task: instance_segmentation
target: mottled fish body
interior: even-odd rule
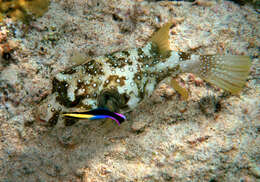
[[[191,55],[170,50],[169,45],[169,30],[173,24],[169,22],[159,30],[144,47],[109,54],[91,59],[80,65],[75,66],[57,74],[53,79],[53,87],[52,94],[46,98],[39,107],[38,112],[40,119],[52,124],[56,124],[58,120],[60,113],[67,112],[82,112],[100,107],[106,108],[112,112],[125,112],[135,108],[145,97],[149,97],[159,82],[168,76],[176,76],[181,73],[193,73],[201,77],[207,81],[235,94],[241,90],[249,73],[251,63],[247,56],[223,55]]]

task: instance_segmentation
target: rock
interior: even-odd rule
[[[251,165],[250,163],[250,168],[249,168],[251,172],[255,177],[259,178],[260,176],[260,166],[253,163]]]
[[[131,128],[133,131],[138,133],[143,132],[147,124],[147,122],[137,121],[139,122],[134,122],[131,127]]]

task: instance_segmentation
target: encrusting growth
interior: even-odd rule
[[[24,22],[24,23],[28,23],[33,17],[39,17],[43,15],[48,9],[49,3],[50,5],[50,0],[0,0],[0,23],[4,18],[5,17],[11,18],[14,20],[20,20]]]

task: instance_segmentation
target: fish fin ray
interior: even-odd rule
[[[200,76],[207,81],[219,87],[232,93],[233,94],[238,94],[242,89],[250,72],[251,62],[249,57],[247,56],[231,55],[217,55],[211,56],[200,56],[200,71],[199,76]]]
[[[177,82],[175,78],[172,78],[171,81],[171,85],[173,88],[175,90],[180,94],[183,100],[187,100],[189,96],[189,93],[186,88],[181,87],[178,82]]]
[[[170,38],[169,33],[170,29],[178,23],[184,20],[182,19],[175,19],[163,25],[158,31],[154,33],[150,40],[153,44],[157,45],[159,49],[159,53],[163,55],[167,55],[168,52],[171,51],[170,44]]]

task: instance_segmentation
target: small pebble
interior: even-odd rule
[[[79,177],[83,177],[85,173],[85,170],[81,168],[75,170],[75,175]]]
[[[251,172],[255,177],[259,178],[260,176],[260,166],[255,164],[251,164],[249,169],[250,169]]]
[[[133,131],[137,132],[140,133],[138,132],[143,132],[147,124],[146,122],[134,122],[131,127]]]

